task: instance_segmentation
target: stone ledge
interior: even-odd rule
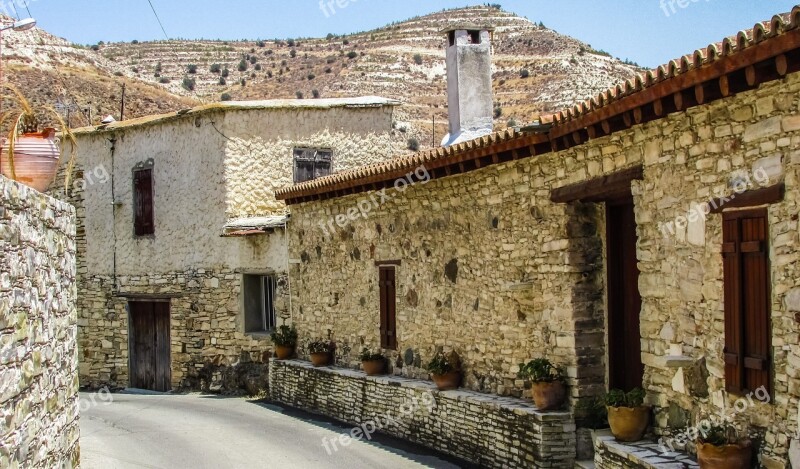
[[[309,362],[295,359],[291,360],[278,360],[273,357],[270,361],[277,361],[285,364],[354,379],[360,379],[384,385],[430,392],[450,399],[479,405],[485,407],[510,411],[518,415],[530,415],[541,421],[572,419],[572,413],[564,411],[539,411],[532,402],[517,398],[492,395],[464,389],[445,391],[438,390],[433,382],[396,376],[391,375],[369,376],[362,371],[333,366],[315,367]]]
[[[597,469],[696,469],[700,466],[687,454],[676,452],[662,452],[658,444],[645,440],[638,442],[630,443],[617,441],[608,431],[597,435],[595,442],[596,453],[595,460]]]
[[[438,391],[431,382],[392,376],[369,377],[361,371],[334,367],[315,367],[304,361],[271,359],[270,364],[270,398],[275,401],[356,425],[371,421],[388,422],[380,427],[381,432],[409,440],[452,455],[484,467],[509,468],[557,468],[574,466],[576,450],[576,428],[572,414],[568,412],[541,412],[529,402],[519,399],[495,396],[464,390]],[[398,413],[412,402],[416,404],[428,402],[430,406],[418,405],[411,413]]]

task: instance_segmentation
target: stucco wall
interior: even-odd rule
[[[292,182],[294,146],[319,146],[334,150],[334,172],[394,156],[404,138],[392,129],[392,106],[359,108],[261,109],[219,111],[109,132],[79,133],[75,172],[68,196],[63,191],[66,164],[64,160],[53,192],[65,197],[78,208],[78,235],[79,314],[82,384],[95,387],[105,384],[128,386],[128,297],[153,295],[170,299],[171,325],[172,386],[216,388],[226,379],[224,367],[246,363],[259,363],[272,352],[268,336],[245,334],[241,308],[242,273],[276,274],[280,282],[275,308],[280,318],[288,318],[285,276],[288,263],[286,241],[282,228],[262,237],[222,238],[223,226],[232,218],[285,213],[285,206],[274,199],[274,189]],[[155,235],[141,238],[133,235],[132,169],[142,162],[153,164]]]
[[[798,276],[797,229],[800,126],[800,75],[794,74],[754,90],[623,131],[561,152],[498,165],[412,187],[327,238],[318,221],[346,212],[369,194],[293,206],[290,245],[293,316],[303,338],[328,335],[354,349],[380,344],[376,260],[399,260],[397,318],[399,353],[395,355],[395,372],[411,376],[425,376],[421,368],[438,347],[457,350],[465,360],[467,388],[518,396],[523,383],[515,378],[518,363],[542,355],[568,367],[572,398],[594,393],[605,385],[604,342],[603,215],[602,204],[552,204],[550,190],[640,164],[644,165],[644,181],[633,181],[642,303],[641,321],[645,388],[655,409],[658,433],[671,433],[668,425],[689,426],[733,403],[724,390],[721,216],[712,214],[665,238],[661,227],[717,193],[731,195],[734,177],[765,167],[774,182],[786,181],[786,199],[768,208],[772,267],[772,339],[775,394],[770,405],[753,405],[737,417],[763,445],[762,455],[775,460],[785,459],[788,436],[796,433],[797,399],[800,395],[800,348],[797,344]],[[675,342],[695,363],[681,370],[666,366],[664,357]],[[415,366],[404,366],[399,354],[417,355]]]
[[[68,205],[0,176],[0,319],[0,422],[0,468],[16,467],[50,469],[55,467],[76,468],[79,462],[78,435],[78,384],[76,334],[75,239],[75,210]]]

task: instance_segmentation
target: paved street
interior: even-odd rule
[[[355,442],[330,454],[322,446],[323,437],[331,440],[349,431],[349,427],[293,410],[237,398],[225,398],[214,396],[123,393],[113,395],[113,402],[96,397],[91,405],[92,394],[82,393],[82,412],[80,422],[82,467],[86,469],[173,468],[209,469],[234,468],[420,468],[424,467],[447,468],[459,467],[426,450],[391,438],[381,437],[371,442]]]

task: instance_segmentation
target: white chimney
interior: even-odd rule
[[[442,142],[442,146],[449,146],[493,133],[493,109],[491,45],[494,28],[486,26],[470,25],[456,25],[441,31],[447,35],[447,43],[446,60],[447,66],[449,121],[449,133]]]

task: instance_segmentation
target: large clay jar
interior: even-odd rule
[[[566,397],[566,386],[564,382],[559,381],[553,382],[537,382],[533,383],[531,391],[533,400],[537,408],[542,411],[554,410],[559,408],[564,404]]]
[[[735,445],[716,446],[706,443],[697,443],[698,463],[702,469],[750,469],[752,461],[752,446],[751,441],[747,440]]]
[[[325,366],[329,364],[330,360],[330,352],[324,352],[322,353],[311,353],[310,356],[313,366],[318,367]]]
[[[15,146],[13,163],[16,180],[40,192],[44,192],[53,180],[56,174],[60,153],[59,140],[55,138],[56,133],[55,129],[47,129],[40,133],[24,134],[18,137]],[[9,142],[5,138],[2,143],[2,153],[0,153],[0,170],[4,176],[12,179],[11,162],[9,158]]]
[[[294,352],[294,347],[290,346],[285,346],[277,345],[275,348],[275,352],[277,359],[282,360],[290,359]]]
[[[384,360],[370,360],[368,361],[362,361],[362,367],[365,373],[369,376],[374,376],[384,374],[385,362]]]
[[[443,391],[456,389],[460,386],[461,377],[460,373],[456,371],[452,371],[442,375],[431,374],[432,378],[438,389]]]
[[[620,407],[614,407],[608,406],[608,419],[612,434],[617,440],[627,442],[633,442],[641,440],[648,426],[650,413],[650,408],[642,406],[634,408]]]

